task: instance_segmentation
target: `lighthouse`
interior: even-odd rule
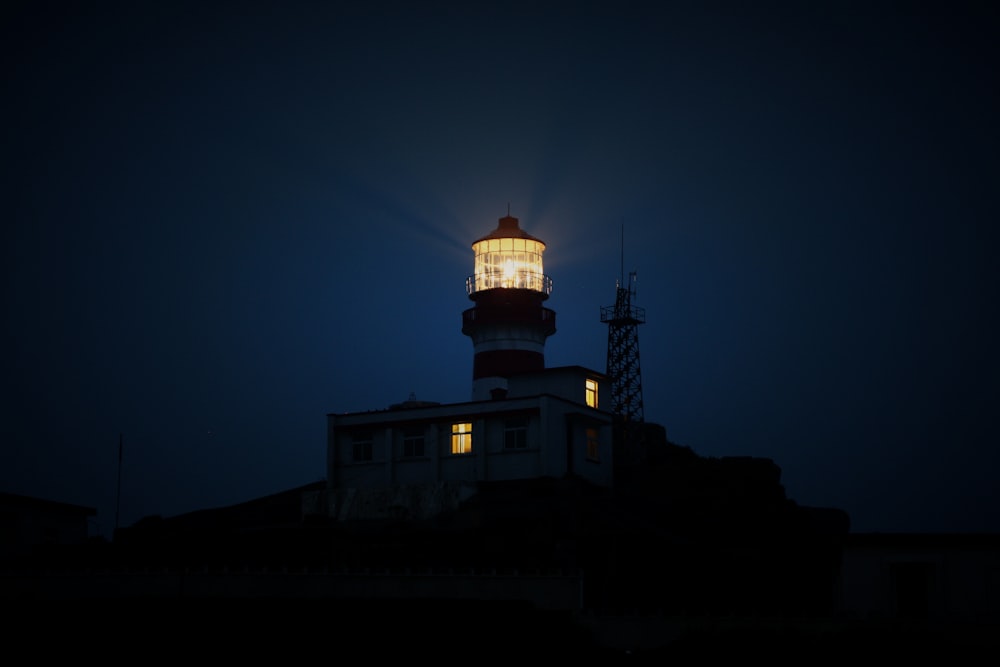
[[[484,482],[577,477],[610,489],[614,480],[614,415],[610,410],[610,385],[604,372],[577,365],[545,367],[544,343],[556,330],[555,313],[544,305],[551,294],[552,282],[543,269],[544,242],[522,230],[509,210],[494,230],[473,242],[474,261],[472,275],[467,277],[466,289],[473,306],[462,313],[462,333],[470,337],[474,348],[472,399],[453,404],[410,400],[379,410],[328,414],[327,447],[327,511],[338,520],[428,518],[438,512],[454,510]]]
[[[466,279],[467,294],[476,305],[462,313],[462,333],[471,337],[474,348],[472,401],[504,397],[507,389],[507,377],[518,374],[539,371],[545,369],[544,348],[546,339],[556,332],[555,312],[543,305],[551,294],[552,282],[543,269],[544,242],[520,229],[518,218],[508,215],[500,218],[497,229],[473,242],[474,273]]]

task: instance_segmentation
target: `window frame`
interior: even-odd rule
[[[450,454],[455,455],[465,455],[473,453],[473,426],[472,422],[451,422],[450,450]]]
[[[589,425],[584,432],[585,436],[586,450],[585,455],[587,460],[596,462],[600,462],[600,442],[598,429]]]
[[[352,462],[359,463],[364,463],[374,461],[374,432],[367,430],[360,430],[350,432],[352,448]]]
[[[585,404],[594,409],[599,409],[599,384],[597,380],[593,378],[587,378],[585,381]]]
[[[528,429],[529,421],[527,417],[512,417],[504,420],[504,430],[503,451],[518,451],[528,449]]]
[[[402,458],[420,458],[426,456],[426,431],[423,427],[415,426],[405,427],[401,429],[402,447]]]

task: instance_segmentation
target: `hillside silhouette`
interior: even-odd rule
[[[99,555],[121,566],[265,568],[314,567],[405,570],[436,569],[584,571],[587,577],[586,607],[686,613],[824,614],[831,612],[841,541],[849,531],[849,516],[837,509],[803,507],[786,497],[777,464],[767,458],[706,458],[668,441],[661,426],[645,424],[643,430],[645,456],[617,469],[614,489],[601,488],[574,477],[480,482],[476,494],[456,509],[422,521],[401,514],[399,519],[337,522],[318,515],[302,515],[301,493],[322,487],[322,482],[230,507],[200,511],[171,518],[148,517],[118,532],[113,547]]]
[[[957,639],[894,625],[879,628],[837,617],[837,590],[843,543],[849,532],[849,516],[839,509],[805,507],[786,497],[779,466],[769,459],[746,457],[709,458],[668,440],[663,427],[646,423],[632,435],[641,446],[620,455],[613,488],[599,487],[574,477],[478,483],[478,492],[456,508],[428,519],[411,518],[402,507],[395,519],[339,521],[309,511],[304,498],[325,488],[324,480],[235,505],[164,518],[152,515],[118,531],[113,541],[94,540],[84,545],[42,548],[6,567],[7,573],[52,577],[74,573],[106,583],[63,594],[50,585],[44,595],[23,594],[18,601],[29,611],[57,599],[65,615],[100,600],[114,603],[110,617],[139,635],[152,631],[136,619],[166,611],[192,625],[203,641],[218,637],[202,626],[224,616],[256,634],[260,650],[288,650],[282,624],[293,623],[300,650],[321,641],[327,623],[335,621],[345,642],[373,641],[372,655],[394,655],[408,645],[419,651],[425,638],[450,627],[449,647],[471,649],[496,640],[497,622],[517,638],[490,649],[495,654],[520,655],[528,646],[569,655],[721,656],[729,651],[792,655],[803,649],[848,657],[862,646],[891,655],[966,648]],[[529,595],[534,582],[557,591],[567,584],[580,592],[571,604],[539,605]],[[149,582],[151,572],[168,582],[167,589],[128,588],[130,581]],[[322,585],[339,576],[357,587],[329,595]],[[377,628],[393,627],[401,642],[379,645]],[[212,574],[215,588],[196,588],[201,573]],[[261,581],[278,582],[273,589],[245,588]],[[503,595],[482,583],[501,580]],[[301,583],[314,575],[317,586]]]

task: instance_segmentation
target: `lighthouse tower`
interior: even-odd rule
[[[472,400],[485,400],[506,394],[506,377],[520,373],[544,370],[544,345],[547,337],[555,333],[555,312],[542,306],[551,293],[551,279],[543,273],[544,243],[520,229],[517,218],[510,216],[508,209],[508,215],[499,219],[498,228],[471,244],[474,254],[474,273],[466,279],[468,297],[477,305],[464,311],[462,318],[462,333],[471,337],[474,347]]]

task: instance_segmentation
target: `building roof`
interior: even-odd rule
[[[22,495],[4,492],[0,492],[0,507],[12,509],[54,512],[58,512],[66,514],[78,514],[86,516],[93,516],[97,514],[95,508]]]

